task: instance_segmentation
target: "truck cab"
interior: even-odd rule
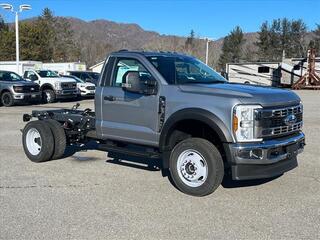
[[[300,99],[293,91],[267,87],[230,83],[218,73],[194,57],[176,53],[164,52],[119,51],[111,54],[106,60],[95,94],[95,112],[88,110],[63,110],[33,111],[32,115],[25,115],[23,119],[27,121],[36,116],[40,121],[31,122],[25,127],[23,139],[28,139],[29,130],[40,126],[45,127],[47,119],[57,121],[65,133],[68,143],[83,143],[89,139],[98,141],[100,150],[108,151],[108,154],[118,153],[162,159],[162,170],[169,173],[174,184],[181,192],[196,196],[205,196],[216,190],[225,176],[237,180],[269,178],[281,175],[297,166],[297,155],[302,152],[305,144],[305,137],[302,131],[303,121],[303,106]],[[29,155],[28,144],[24,143],[26,153],[31,160],[36,161],[50,160],[50,156],[57,150],[50,150],[42,157]],[[36,141],[31,141],[31,146]]]
[[[44,101],[49,103],[54,102],[59,99],[72,98],[77,98],[78,94],[77,84],[75,80],[69,78],[65,78],[61,77],[53,71],[49,70],[35,70],[31,69],[25,71],[23,76],[27,80],[31,81],[40,85],[40,89],[42,92],[42,97]]]

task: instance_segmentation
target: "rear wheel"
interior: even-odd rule
[[[45,120],[45,122],[48,123],[48,124],[53,134],[54,140],[54,149],[53,154],[51,159],[53,160],[56,159],[60,159],[63,155],[65,151],[66,147],[66,137],[64,129],[58,121],[51,119]]]
[[[4,92],[1,97],[1,101],[4,106],[9,107],[13,105],[14,104],[14,100],[12,94],[9,92]]]
[[[42,162],[50,160],[53,154],[54,146],[54,138],[48,123],[38,120],[30,122],[24,127],[23,132],[22,138],[24,151],[27,156],[31,161],[36,162]]]
[[[43,98],[44,102],[48,103],[52,103],[56,101],[56,97],[54,91],[50,89],[47,89],[43,90]]]
[[[174,183],[179,190],[187,194],[195,196],[203,196],[208,195],[217,189],[221,183],[224,175],[224,167],[221,155],[217,148],[210,142],[204,139],[196,138],[189,138],[177,144],[172,151],[170,158],[170,169],[171,177]]]

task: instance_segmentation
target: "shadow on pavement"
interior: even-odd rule
[[[225,188],[238,188],[245,187],[256,186],[264,184],[274,180],[283,175],[281,175],[271,178],[262,179],[244,180],[232,180],[231,176],[230,175],[226,175],[223,180],[222,185]]]

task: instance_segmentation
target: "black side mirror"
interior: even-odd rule
[[[36,75],[30,75],[29,78],[31,81],[35,81],[39,79],[38,78]]]

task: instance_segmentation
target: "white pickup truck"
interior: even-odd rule
[[[34,82],[40,85],[40,89],[42,93],[42,97],[44,101],[50,103],[54,102],[58,99],[73,98],[77,98],[79,92],[77,88],[77,84],[75,80],[68,78],[61,77],[53,71],[49,70],[25,70],[23,77],[27,80]]]

